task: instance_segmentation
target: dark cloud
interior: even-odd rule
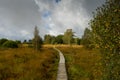
[[[57,3],[58,3],[62,0],[55,0],[56,2]]]
[[[86,10],[88,12],[88,16],[89,14],[92,18],[92,12],[96,12],[94,11],[98,8],[97,7],[103,6],[101,5],[104,4],[106,0],[84,0],[83,6]]]

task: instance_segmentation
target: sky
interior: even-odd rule
[[[105,3],[105,0],[0,0],[0,38],[5,38],[15,40],[19,40],[32,39],[35,26],[37,26],[39,30],[39,34],[42,38],[46,34],[50,34],[55,36],[61,34],[63,34],[66,30],[67,29],[72,29],[75,34],[77,37],[81,37],[83,35],[84,31],[85,28],[89,26],[88,24],[90,20],[91,20],[93,15],[92,12],[94,12],[96,8],[100,6]]]

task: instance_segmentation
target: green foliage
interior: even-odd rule
[[[48,34],[44,36],[44,43],[47,44],[70,44],[68,45],[73,44],[80,45],[81,41],[82,40],[77,37],[74,38],[74,32],[72,32],[72,29],[67,29],[65,33],[63,34],[65,35],[60,35],[62,34],[55,36],[51,36],[53,35]]]
[[[11,40],[7,41],[2,45],[2,46],[6,48],[18,48],[18,46],[16,42]]]
[[[60,40],[59,36],[56,37],[49,34],[48,34],[44,36],[44,43],[47,44],[59,44]]]
[[[44,43],[47,44],[51,44],[52,40],[52,36],[48,34],[49,35],[45,35],[44,38]]]
[[[72,29],[67,29],[65,33],[64,32],[63,40],[64,44],[72,44],[72,43],[74,39],[73,40],[74,32],[73,34]]]
[[[81,39],[79,38],[74,38],[73,37],[74,41],[73,43],[77,45],[80,45],[81,43]]]
[[[93,21],[92,19],[90,23],[92,30],[94,36],[93,37],[96,44],[100,49],[103,57],[104,58],[103,61],[102,59],[104,68],[103,73],[103,80],[118,80],[120,79],[119,75],[120,73],[120,69],[117,68],[120,67],[120,62],[119,64],[120,60],[120,0],[107,0],[105,4],[101,7],[97,8],[96,13],[94,15]]]
[[[47,44],[62,44],[63,43],[62,38],[64,36],[60,35],[56,36],[56,37],[49,34],[47,35],[45,35],[44,38],[44,43]]]
[[[84,32],[84,35],[82,37],[81,44],[85,46],[86,48],[90,49],[94,48],[94,44],[93,35],[92,31],[90,29],[86,28]]]
[[[21,44],[21,41],[18,40],[14,41],[18,44]]]
[[[56,44],[56,38],[57,37],[53,36],[51,38],[51,44]]]
[[[9,41],[7,39],[3,38],[4,39],[0,39],[0,46],[1,46],[7,41]]]
[[[63,35],[58,35],[56,38],[56,43],[59,44],[63,44]]]
[[[30,38],[28,41],[28,44],[32,44],[32,40]]]
[[[27,40],[24,40],[23,42],[24,44],[27,43]]]

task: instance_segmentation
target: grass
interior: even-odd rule
[[[63,53],[66,59],[66,66],[68,75],[68,79],[71,80],[101,80],[102,70],[102,66],[100,60],[101,60],[101,56],[98,50],[88,50],[83,47],[67,47],[61,48],[63,47],[58,47],[58,49],[60,49]]]
[[[1,49],[0,52],[0,80],[56,80],[58,64],[58,59],[59,57],[56,51],[51,48],[42,48],[41,51],[36,52],[31,48],[20,48],[16,49]]]

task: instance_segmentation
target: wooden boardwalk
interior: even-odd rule
[[[61,51],[56,48],[53,48],[59,52],[60,59],[59,62],[57,77],[57,80],[68,80],[66,69],[65,64],[65,60],[64,56],[61,52]]]

